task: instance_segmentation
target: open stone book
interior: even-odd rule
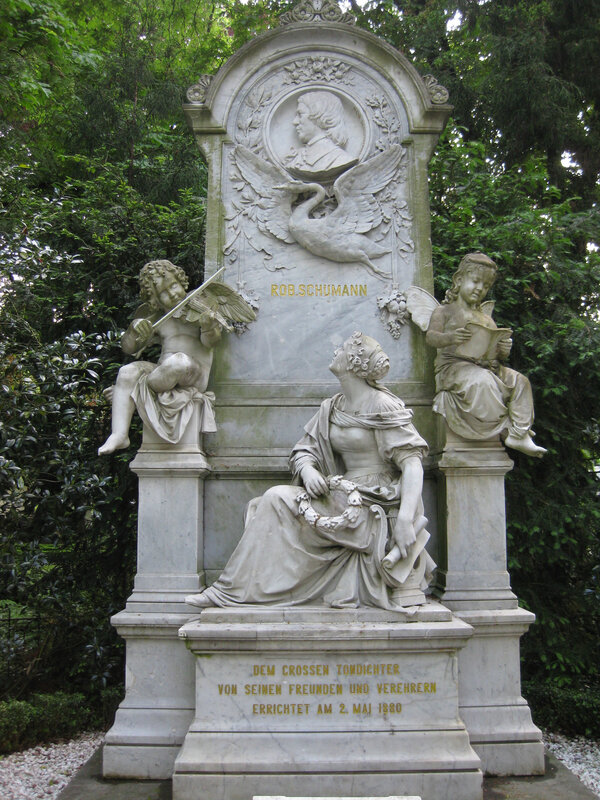
[[[512,334],[512,330],[508,328],[493,328],[474,322],[468,322],[465,327],[473,334],[469,340],[457,346],[455,351],[457,355],[478,360],[486,360],[490,361],[498,358],[498,342],[511,339]]]

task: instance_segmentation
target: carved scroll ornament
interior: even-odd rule
[[[190,103],[201,105],[205,104],[207,91],[213,79],[213,76],[208,74],[202,74],[197,83],[189,87],[186,93],[187,98]]]
[[[335,0],[303,0],[290,11],[284,14],[280,18],[280,25],[286,25],[301,22],[341,22],[351,25],[355,25],[355,19],[353,15],[347,12],[343,12]]]
[[[423,78],[432,102],[437,105],[442,105],[448,102],[449,98],[449,91],[442,85],[441,85],[433,75],[425,75]]]

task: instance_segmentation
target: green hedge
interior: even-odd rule
[[[600,740],[600,685],[560,686],[549,683],[524,682],[523,687],[523,695],[529,702],[535,723],[543,728],[570,736],[582,736]]]
[[[110,724],[122,695],[121,688],[111,688],[106,690],[92,703],[81,694],[71,694],[60,692],[53,694],[35,694],[28,701],[10,700],[0,702],[0,753],[9,753],[37,745],[41,743],[74,736],[82,731],[104,729]]]

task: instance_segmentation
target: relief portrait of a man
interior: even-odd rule
[[[331,92],[319,90],[304,93],[298,100],[296,111],[293,121],[297,136],[302,146],[299,150],[293,149],[288,157],[287,167],[293,173],[306,177],[314,177],[337,173],[357,163],[356,159],[345,149],[348,139],[347,128],[344,109],[341,100]]]

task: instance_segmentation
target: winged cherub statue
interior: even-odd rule
[[[407,290],[407,307],[414,321],[426,334],[426,343],[438,350],[435,365],[437,391],[432,409],[444,417],[451,430],[468,440],[486,440],[500,435],[505,445],[534,457],[542,457],[547,451],[534,442],[532,428],[534,416],[532,391],[528,378],[502,363],[508,358],[512,346],[511,329],[497,327],[492,317],[494,301],[483,302],[497,275],[497,264],[483,253],[475,252],[462,258],[441,306],[428,292],[414,285]]]
[[[162,346],[158,364],[139,359],[120,368],[115,386],[107,388],[104,393],[112,402],[112,433],[98,451],[101,456],[129,446],[128,432],[135,407],[143,420],[163,439],[173,444],[180,440],[193,411],[194,401],[203,400],[201,431],[216,431],[211,394],[206,392],[213,356],[213,347],[220,338],[222,330],[232,331],[232,322],[252,322],[255,318],[255,312],[234,289],[215,280],[221,270],[192,292],[187,294],[188,278],[184,271],[166,259],[148,262],[142,269],[139,278],[143,303],[136,311],[132,322],[122,337],[123,352],[137,356],[151,343],[160,341]]]
[[[258,196],[255,206],[257,227],[260,232],[289,244],[296,242],[311,253],[338,263],[362,263],[375,275],[387,279],[390,275],[376,266],[372,260],[391,252],[366,235],[380,225],[383,220],[382,208],[375,195],[386,187],[395,177],[405,152],[401,145],[393,145],[383,152],[343,172],[333,184],[333,194],[338,205],[323,217],[314,217],[310,214],[327,198],[325,187],[316,182],[308,183],[294,179],[284,170],[241,145],[237,145],[233,153],[234,162],[244,180]]]

